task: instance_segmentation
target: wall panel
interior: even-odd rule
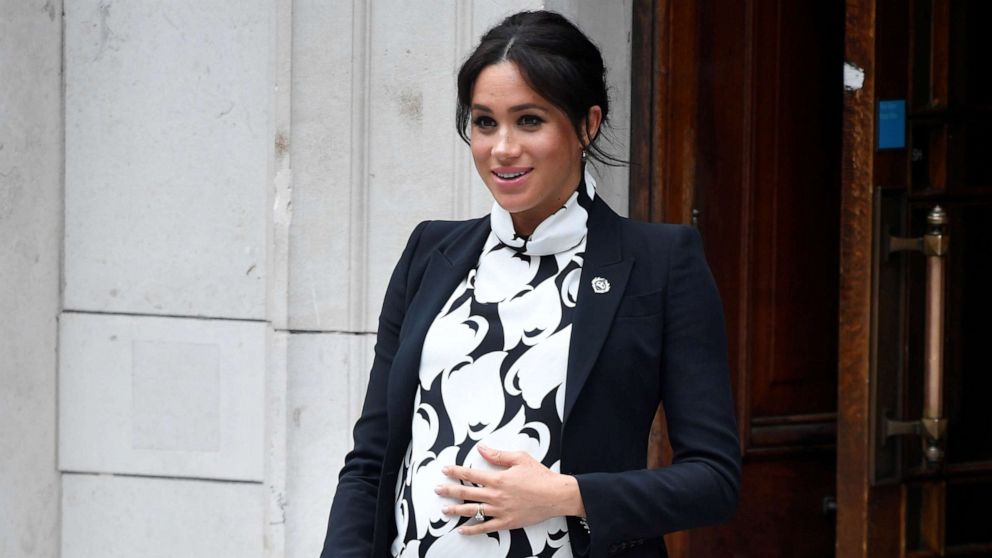
[[[131,558],[139,556],[143,558],[208,558],[229,557],[250,558],[263,556],[263,515],[264,501],[261,485],[253,484],[170,480],[71,474],[64,477],[62,500],[63,533],[61,558]]]
[[[261,0],[237,3],[237,10],[227,3],[188,0],[126,3],[71,0],[65,3],[65,89],[66,159],[65,306],[71,310],[260,319],[265,318],[269,173],[272,145],[274,8]]]
[[[249,322],[63,313],[60,321],[59,380],[59,463],[61,470],[183,477],[262,481],[264,469],[264,427],[266,327],[263,323]]]
[[[57,324],[56,319],[61,305],[60,288],[62,205],[61,1],[0,0],[0,217],[0,433],[0,556],[56,557],[59,538],[59,477],[55,466],[56,408],[55,400]]]
[[[289,372],[287,390],[287,438],[288,448],[287,471],[286,544],[287,556],[317,556],[322,546],[327,525],[327,517],[337,481],[337,475],[352,444],[351,429],[361,410],[369,367],[372,361],[373,334],[293,334],[289,340],[287,362]]]

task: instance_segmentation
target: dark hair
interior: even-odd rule
[[[566,114],[580,139],[584,136],[582,125],[591,106],[601,106],[602,120],[599,131],[585,148],[591,158],[613,167],[625,162],[605,152],[596,143],[608,122],[609,102],[606,84],[606,72],[600,51],[577,27],[560,14],[547,11],[523,11],[509,16],[485,33],[477,47],[460,68],[457,79],[458,105],[456,115],[456,124],[459,135],[466,143],[470,143],[468,129],[473,88],[479,75],[486,67],[505,61],[514,63],[527,83],[532,89]]]

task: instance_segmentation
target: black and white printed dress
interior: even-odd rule
[[[396,558],[568,558],[572,556],[565,517],[557,517],[520,529],[468,536],[455,532],[460,525],[476,523],[474,519],[441,514],[442,507],[462,502],[436,495],[436,485],[454,482],[440,471],[443,466],[453,464],[496,471],[478,452],[476,446],[481,443],[500,450],[525,451],[556,473],[560,470],[560,442],[569,344],[586,241],[588,211],[596,190],[589,174],[562,208],[543,221],[528,239],[515,236],[510,214],[495,203],[491,215],[491,229],[477,264],[459,284],[433,322],[425,338],[412,416],[412,437],[396,487],[395,512],[397,535],[390,550]]]

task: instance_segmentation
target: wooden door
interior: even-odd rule
[[[668,540],[672,557],[824,557],[833,555],[837,389],[841,121],[842,103],[843,5],[837,2],[798,2],[791,0],[659,0],[634,3],[633,68],[634,83],[630,214],[644,220],[696,223],[703,237],[708,259],[723,297],[744,463],[742,491],[737,519],[726,525],[669,535]],[[665,444],[663,415],[659,415],[652,464],[663,464],[670,456]]]
[[[992,4],[986,0],[848,0],[845,56],[854,75],[863,71],[864,82],[852,83],[844,102],[844,123],[841,267],[838,474],[838,557],[992,556],[992,404],[992,372],[987,345],[992,337],[992,193],[992,73],[990,69]],[[885,436],[884,423],[891,418],[911,422],[921,417],[924,394],[927,284],[922,254],[886,254],[886,234],[917,237],[927,230],[926,215],[938,204],[947,214],[946,287],[937,293],[944,301],[943,355],[936,360],[943,368],[943,414],[948,421],[942,462],[926,463],[918,435]],[[893,120],[906,123],[904,134],[892,129]]]

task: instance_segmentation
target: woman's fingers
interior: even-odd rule
[[[501,517],[502,512],[499,508],[486,503],[482,503],[482,512],[487,520],[471,525],[463,525],[457,530],[460,535],[471,535],[484,534],[511,527],[506,518]],[[468,503],[443,507],[441,512],[448,516],[457,516],[473,518],[479,511],[480,502],[472,502]]]
[[[442,473],[450,478],[469,482],[478,485],[487,486],[495,484],[497,473],[459,466],[451,465],[442,468]]]
[[[436,486],[435,491],[438,495],[458,500],[487,502],[492,496],[487,489],[483,488],[458,484],[444,484]]]
[[[536,463],[532,456],[522,451],[508,451],[490,448],[479,444],[478,449],[480,454],[489,462],[495,465],[507,468],[522,464]],[[450,478],[469,482],[478,485],[487,486],[494,485],[498,478],[499,473],[454,465],[442,467],[442,473]]]
[[[458,528],[458,533],[462,535],[475,535],[494,532],[503,529],[509,528],[509,524],[501,518],[494,518],[472,525],[464,525]]]
[[[483,503],[483,514],[488,518],[481,522],[471,522],[458,528],[458,532],[464,535],[476,535],[535,524],[552,516],[561,515],[564,508],[557,504],[563,500],[561,475],[552,471],[525,452],[515,451],[505,451],[479,446],[479,453],[491,464],[506,468],[502,470],[493,471],[450,465],[443,467],[442,471],[448,478],[461,482],[440,485],[435,489],[439,495],[465,502],[443,508],[442,512],[449,516],[474,517],[479,511],[479,502]]]
[[[511,467],[534,459],[528,453],[521,451],[507,451],[488,447],[481,444],[478,447],[480,454],[489,462],[495,465],[503,467]]]
[[[446,506],[442,509],[442,513],[449,516],[475,517],[479,510],[480,503],[476,502],[468,502],[463,504]],[[483,513],[487,520],[492,520],[495,516],[499,514],[499,509],[487,503],[482,503],[483,509]]]

